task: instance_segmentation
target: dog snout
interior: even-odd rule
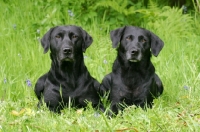
[[[127,60],[131,61],[132,62],[136,62],[140,61],[142,57],[141,52],[139,48],[131,48],[128,52],[127,50],[126,56]]]
[[[68,55],[72,53],[72,49],[70,48],[63,48],[63,52],[64,54],[68,54]]]
[[[133,56],[138,55],[139,51],[140,50],[134,49],[133,49],[130,51],[131,55],[135,55]]]
[[[73,47],[62,47],[59,57],[62,62],[63,60],[66,61],[71,61],[75,58],[72,57],[74,57],[73,52]]]

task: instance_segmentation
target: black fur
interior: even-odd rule
[[[91,44],[93,40],[91,36],[85,31],[81,27],[73,26],[56,26],[58,27],[51,28],[44,36],[41,41],[41,43],[44,49],[44,53],[51,51],[50,56],[52,61],[50,70],[45,74],[39,78],[35,86],[35,94],[39,100],[38,107],[42,104],[43,100],[51,111],[60,113],[64,106],[68,105],[69,99],[70,97],[72,102],[72,106],[77,107],[75,108],[85,107],[87,104],[86,100],[92,102],[93,107],[99,107],[103,111],[104,109],[97,91],[100,85],[98,81],[91,76],[86,67],[84,63],[83,53]]]
[[[163,41],[157,36],[151,32],[145,29],[137,27],[129,26],[124,26],[126,27],[119,28],[115,30],[111,31],[110,35],[111,37],[113,47],[117,49],[117,57],[113,65],[112,72],[104,77],[100,89],[102,96],[106,92],[110,91],[109,98],[111,102],[110,108],[113,113],[117,114],[119,109],[124,109],[118,105],[124,103],[128,106],[133,105],[139,106],[143,108],[147,105],[147,106],[152,107],[153,99],[157,97],[162,94],[163,90],[163,86],[161,81],[155,72],[155,69],[153,65],[150,60],[152,54],[157,57],[164,45]]]

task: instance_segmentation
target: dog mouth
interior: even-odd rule
[[[134,62],[139,62],[141,60],[134,59],[130,59],[127,61]]]
[[[64,61],[70,61],[70,62],[74,60],[72,56],[66,56],[61,60]]]
[[[136,54],[132,54],[128,53],[127,52],[126,57],[129,62],[137,62],[141,61],[142,57],[142,55],[140,53]]]
[[[60,60],[62,62],[70,62],[74,61],[74,60],[72,56],[73,55],[67,56],[61,55],[63,56],[61,56],[57,59]]]
[[[67,57],[61,60],[63,63],[63,61],[67,61],[72,62],[74,60],[71,58]]]

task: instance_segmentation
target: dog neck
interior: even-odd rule
[[[56,57],[52,57],[52,53],[51,55],[52,62],[51,64],[51,68],[50,73],[51,71],[53,75],[58,78],[65,78],[66,76],[71,77],[73,77],[75,79],[82,75],[85,72],[83,71],[87,71],[87,69],[84,63],[83,55],[78,56],[75,60],[71,61],[63,61],[61,62],[56,59],[52,59]]]
[[[141,83],[138,83],[149,78],[155,73],[155,69],[153,65],[150,60],[150,58],[146,60],[142,60],[138,62],[132,62],[125,60],[119,56],[117,56],[117,58],[114,63],[113,66],[113,70],[112,72],[116,75],[121,77],[123,83],[129,88],[133,88],[132,87],[134,83],[134,86],[137,86]]]

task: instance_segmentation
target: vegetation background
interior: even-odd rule
[[[167,131],[196,132],[200,130],[200,42],[200,0],[97,0],[17,0],[0,0],[0,100],[0,132],[33,131],[60,131],[93,131],[97,132],[102,131],[115,131],[119,132],[126,131],[146,132],[155,131]],[[165,90],[162,96],[154,101],[155,104],[153,108],[146,111],[132,106],[125,109],[123,113],[114,118],[110,119],[106,118],[104,113],[97,113],[88,103],[88,107],[84,112],[82,109],[76,110],[70,107],[63,110],[61,115],[54,114],[50,112],[45,108],[38,110],[36,106],[38,101],[33,91],[36,80],[50,68],[50,61],[48,53],[44,55],[39,39],[51,28],[56,25],[68,25],[70,24],[81,26],[91,35],[93,36],[94,42],[87,50],[85,54],[85,62],[91,74],[101,82],[104,75],[110,72],[112,64],[116,56],[116,50],[112,49],[109,32],[114,29],[126,25],[131,25],[143,27],[155,33],[165,42],[165,46],[158,57],[152,57],[156,70],[163,82]],[[185,6],[187,7],[187,12],[183,13]],[[106,100],[102,99],[107,106]]]

